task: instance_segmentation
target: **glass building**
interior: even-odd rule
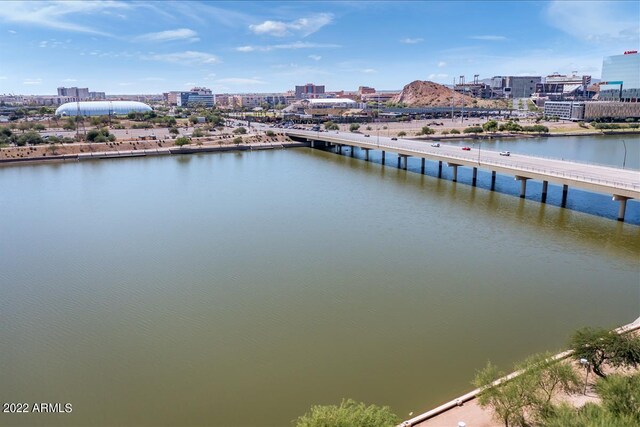
[[[71,102],[63,104],[57,108],[55,114],[62,116],[90,116],[113,115],[125,115],[131,112],[139,112],[143,113],[153,110],[150,106],[141,102],[133,101],[88,101],[84,102]]]
[[[603,62],[601,82],[609,82],[614,84],[601,84],[600,89],[599,100],[612,101],[637,102],[640,98],[640,55],[635,51],[627,52],[623,55],[617,55],[605,57]]]

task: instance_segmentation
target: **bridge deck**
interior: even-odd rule
[[[499,152],[474,148],[470,151],[463,151],[459,146],[448,146],[444,144],[437,148],[431,147],[430,142],[402,139],[393,140],[389,137],[377,136],[373,134],[369,137],[359,134],[339,132],[319,132],[295,130],[285,132],[290,136],[369,149],[382,150],[389,152],[469,167],[476,167],[514,176],[546,181],[556,184],[565,185],[590,191],[636,199],[640,199],[640,171],[624,169],[556,159],[552,159],[511,153],[510,157],[500,156]]]

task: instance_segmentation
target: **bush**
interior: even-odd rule
[[[233,131],[234,134],[243,135],[247,133],[247,132],[246,128],[242,127],[240,127],[234,130]]]
[[[463,132],[466,133],[474,133],[472,134],[482,133],[483,131],[482,127],[478,126],[473,126],[465,128]]]
[[[18,137],[16,143],[19,146],[23,146],[27,144],[31,145],[35,145],[42,144],[43,140],[39,133],[33,131],[29,131],[19,136]]]
[[[420,132],[419,133],[419,134],[426,135],[430,135],[435,133],[435,130],[434,130],[427,126],[423,126],[425,127],[422,127]]]
[[[406,132],[402,131],[400,131],[397,135],[398,137],[402,137],[406,136]]]
[[[179,130],[175,127],[171,127],[169,130],[169,133],[173,135],[174,135],[174,136],[179,134]]]
[[[174,143],[177,146],[181,147],[190,143],[191,142],[189,138],[183,136],[176,138],[176,139]]]
[[[266,131],[266,136],[269,137],[274,137],[275,135],[275,133],[273,131],[269,130]]]
[[[350,132],[355,132],[359,130],[360,126],[360,125],[356,123],[352,123],[349,127]]]
[[[576,360],[585,359],[589,362],[593,372],[602,378],[607,377],[602,371],[603,365],[607,364],[614,367],[631,367],[636,368],[640,363],[640,337],[632,336],[628,334],[622,335],[615,332],[600,328],[584,328],[575,332],[569,341],[570,348],[574,350],[573,356]]]
[[[243,141],[242,137],[237,137],[235,138],[234,138],[232,142],[237,145],[241,144]]]
[[[457,129],[453,129],[449,132],[452,134],[460,134],[460,131]]]
[[[86,138],[88,142],[100,142],[115,141],[115,135],[109,133],[109,131],[105,128],[98,129],[100,130],[94,129],[91,130],[87,133]]]
[[[203,130],[198,128],[199,129],[195,129],[192,134],[193,137],[201,137],[205,136]]]
[[[398,424],[401,420],[394,414],[388,406],[381,407],[374,405],[367,406],[366,404],[356,402],[353,400],[350,399],[341,401],[341,405],[313,406],[309,412],[295,420],[295,427],[392,427]]]
[[[371,126],[367,126],[366,129],[367,131],[371,131],[372,130]]]
[[[488,121],[482,125],[483,130],[487,132],[495,132],[497,129],[498,131],[498,125],[497,121],[493,120],[490,120]]]

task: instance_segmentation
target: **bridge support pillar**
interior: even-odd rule
[[[562,199],[561,203],[561,207],[566,207],[567,198],[568,194],[568,185],[564,184],[566,185],[563,185]]]
[[[400,169],[401,167],[401,155],[398,155],[397,162],[397,168]]]
[[[337,144],[338,152],[340,154],[342,154],[342,144]]]
[[[313,140],[311,140],[310,145],[311,148],[315,148],[315,141]]]
[[[403,170],[407,170],[408,164],[408,155],[399,155],[398,163],[398,167],[400,167],[400,159],[402,159],[404,160],[403,165]]]
[[[356,146],[351,146],[350,149],[350,156],[353,157],[354,157],[355,147]]]
[[[369,153],[370,149],[368,148],[363,148],[361,149],[365,151],[365,161],[369,161]]]
[[[520,182],[521,187],[520,190],[520,198],[525,198],[526,192],[526,185],[527,181],[529,178],[528,177],[516,176],[515,175],[515,180],[521,181]]]
[[[448,166],[452,167],[452,180],[453,182],[457,182],[457,178],[458,166],[460,165],[456,164],[448,163]]]
[[[543,181],[541,199],[541,203],[546,203],[548,187],[548,181]]]
[[[472,174],[472,186],[475,187],[477,182],[477,167],[473,167]]]
[[[382,165],[386,164],[385,163],[385,155],[386,153],[383,149],[381,157],[382,161]]]
[[[491,180],[491,191],[494,191],[495,189],[496,175],[496,171],[492,171]]]
[[[441,178],[442,176],[442,169],[443,163],[444,162],[440,161],[438,163],[438,178]]]
[[[621,222],[624,222],[627,200],[629,199],[628,197],[617,195],[613,195],[613,196],[612,200],[617,201],[619,201],[619,208],[617,220]]]
[[[425,163],[426,159],[424,158],[422,158],[421,161],[421,173],[424,174],[425,172]]]

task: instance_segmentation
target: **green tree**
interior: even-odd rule
[[[423,135],[430,135],[435,133],[435,130],[434,130],[428,126],[424,126],[423,128],[422,126],[420,133]]]
[[[115,135],[109,133],[108,129],[104,128],[99,129],[92,129],[87,133],[86,138],[88,142],[104,142],[111,141],[115,140]]]
[[[483,132],[483,128],[479,126],[470,126],[472,127],[468,127],[463,130],[464,133],[471,133],[476,134],[481,133]]]
[[[235,134],[242,135],[247,133],[247,132],[246,128],[242,127],[240,127],[238,128],[233,130],[234,135]]]
[[[194,125],[198,123],[198,117],[194,115],[190,115],[192,116],[189,116],[189,120],[193,125],[194,123]]]
[[[309,412],[298,418],[295,422],[295,427],[392,427],[398,424],[400,420],[387,406],[381,407],[374,405],[367,406],[365,403],[359,403],[349,399],[342,401],[340,405],[313,406]]]
[[[195,129],[192,134],[193,137],[201,137],[205,136],[205,135],[202,129]]]
[[[460,134],[460,131],[457,129],[452,129],[450,132],[450,134]]]
[[[403,137],[406,136],[406,132],[402,131],[398,132],[397,136],[399,137]]]
[[[338,130],[339,128],[339,126],[332,121],[327,121],[323,123],[326,130]]]
[[[498,130],[498,125],[497,121],[494,120],[490,120],[488,121],[482,125],[483,130],[487,132],[494,132]]]
[[[481,407],[490,407],[493,411],[496,418],[504,423],[505,427],[526,424],[525,411],[530,408],[539,404],[535,391],[536,387],[535,378],[530,375],[521,375],[492,387],[492,383],[498,379],[505,376],[505,372],[501,372],[493,365],[489,362],[486,367],[478,372],[473,382],[475,386],[482,389],[478,397],[478,401]]]
[[[183,136],[177,138],[174,143],[176,146],[181,147],[185,145],[190,144],[191,140],[190,142],[189,138]]]
[[[606,377],[602,370],[604,363],[614,367],[631,367],[636,368],[640,363],[640,337],[633,336],[629,334],[621,334],[601,328],[591,328],[587,327],[579,330],[574,333],[570,340],[569,346],[574,351],[573,356],[576,360],[585,359],[589,362],[592,369],[595,374],[602,378]]]
[[[242,137],[238,136],[239,137],[234,138],[232,142],[237,145],[241,144],[243,141]]]
[[[269,130],[267,130],[265,134],[266,134],[266,136],[270,137],[274,137],[275,135],[275,133],[273,131]]]
[[[360,126],[360,125],[356,123],[352,123],[349,127],[350,132],[357,132],[359,130]]]
[[[12,136],[13,134],[13,133],[10,128],[2,126],[0,126],[0,136],[3,136],[8,138]]]
[[[71,117],[68,117],[64,124],[63,125],[63,129],[66,130],[75,130],[76,128],[76,124],[75,120]]]
[[[170,134],[175,136],[179,134],[179,130],[175,127],[171,127],[169,130],[169,132]]]
[[[39,133],[31,130],[21,135],[17,138],[16,144],[20,146],[23,146],[27,144],[31,145],[35,145],[42,144],[43,140]]]

